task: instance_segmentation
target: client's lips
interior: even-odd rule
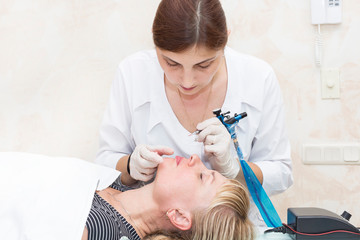
[[[177,166],[178,165],[179,165],[180,162],[183,158],[179,156],[176,156],[175,158]]]
[[[194,89],[195,87],[196,86],[188,88],[181,86],[183,90],[188,91],[190,91]]]

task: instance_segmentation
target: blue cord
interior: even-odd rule
[[[235,130],[235,126],[239,120],[247,116],[247,114],[243,113],[240,115],[234,114],[236,115],[232,118],[225,120],[226,114],[230,113],[221,114],[221,110],[216,110],[214,112],[218,118],[225,126],[230,134],[234,144],[241,166],[243,170],[244,177],[249,190],[251,196],[265,222],[268,227],[274,227],[272,228],[283,226],[280,218],[270,199],[263,188],[261,184],[252,170],[246,161],[244,160],[243,155],[238,143],[236,134]]]

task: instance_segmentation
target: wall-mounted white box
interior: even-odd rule
[[[322,161],[325,161],[329,163],[335,163],[342,162],[342,150],[341,146],[323,146],[322,151],[323,149],[323,157]]]
[[[304,146],[304,150],[303,159],[306,159],[306,162],[309,164],[315,164],[319,162],[321,162],[322,156],[322,152],[321,148],[318,147],[313,145],[309,145],[305,148]]]
[[[360,161],[360,148],[359,146],[349,145],[348,146],[344,146],[343,151],[343,158],[345,162],[356,162]]]
[[[323,165],[330,165],[335,164],[339,165],[360,164],[360,143],[339,143],[337,144],[303,144],[303,150],[302,161],[304,164]]]

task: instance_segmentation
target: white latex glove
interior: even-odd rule
[[[142,181],[146,182],[152,179],[159,163],[163,161],[162,155],[172,155],[174,151],[170,148],[165,146],[153,146],[141,144],[137,145],[132,154],[131,154],[129,167],[130,169],[130,175],[133,179]]]
[[[216,170],[226,177],[232,179],[236,177],[240,169],[240,165],[237,158],[234,153],[235,152],[232,140],[230,134],[225,127],[218,118],[214,117],[202,122],[197,125],[197,129],[201,131],[198,135],[197,141],[204,143],[204,150],[205,154],[208,158],[214,170]]]

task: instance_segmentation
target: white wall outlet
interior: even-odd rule
[[[323,158],[322,162],[326,161],[328,163],[335,163],[333,164],[341,163],[342,161],[342,150],[340,146],[323,146]]]
[[[321,163],[322,159],[322,149],[317,145],[304,145],[303,150],[303,162],[306,164],[314,164]]]
[[[360,165],[360,143],[340,143],[336,144],[303,144],[303,153],[302,160],[304,164],[323,165],[334,165],[332,164],[343,165],[356,164]]]
[[[360,161],[360,145],[345,145],[343,149],[343,158],[345,162],[356,162]]]

